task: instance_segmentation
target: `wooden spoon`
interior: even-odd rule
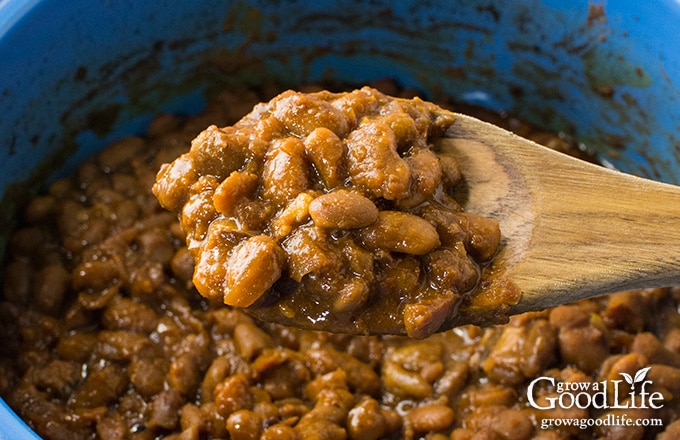
[[[680,188],[628,175],[574,158],[539,145],[493,125],[462,114],[455,114],[456,119],[444,138],[436,146],[437,154],[454,156],[460,165],[463,175],[463,210],[498,220],[502,235],[500,249],[479,286],[437,330],[441,331],[465,324],[485,325],[507,322],[509,315],[539,310],[619,291],[680,284]],[[311,321],[304,311],[287,316],[274,305],[245,311],[267,321],[313,329],[349,333],[404,333],[403,314],[386,310],[384,320],[366,319],[344,320],[329,313]]]
[[[519,301],[508,308],[510,314],[539,310],[619,291],[680,284],[680,187],[644,179],[585,162],[536,144],[495,126],[458,113],[446,139],[439,144],[443,154],[453,154],[461,165],[469,193],[464,210],[494,218],[500,222],[503,238],[502,247],[494,264],[503,265],[502,276],[513,283],[521,294]]]

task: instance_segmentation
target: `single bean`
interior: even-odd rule
[[[140,394],[146,398],[150,398],[163,390],[165,385],[165,380],[167,369],[167,361],[162,358],[149,359],[145,358],[133,359],[128,366],[127,372],[131,383]]]
[[[359,278],[350,278],[338,291],[337,296],[333,302],[332,307],[334,311],[341,312],[348,312],[359,309],[368,300],[370,292],[370,287],[366,280]]]
[[[134,244],[140,258],[150,262],[157,262],[164,263],[171,259],[175,252],[175,248],[171,241],[168,239],[166,227],[167,223],[157,227],[151,227],[139,233],[134,240]]]
[[[299,354],[290,350],[282,350],[278,348],[272,349],[265,349],[261,355],[251,364],[255,372],[255,376],[261,384],[261,389],[265,391],[271,396],[272,400],[278,400],[290,398],[298,396],[305,384],[309,382],[310,378],[310,372]]]
[[[33,379],[37,387],[43,390],[45,389],[50,390],[50,394],[61,396],[68,396],[79,383],[82,379],[82,365],[77,362],[71,362],[58,359],[54,359],[47,364],[41,367],[35,367],[33,374]]]
[[[173,429],[178,425],[180,412],[182,406],[184,402],[180,393],[175,389],[171,388],[156,395],[151,403],[151,408],[148,423],[149,428]]]
[[[129,382],[124,370],[122,367],[114,363],[107,363],[102,367],[93,371],[89,371],[83,383],[72,397],[72,400],[77,407],[94,408],[107,405],[118,400],[127,388]]]
[[[285,259],[285,253],[273,239],[265,235],[259,235],[247,239],[235,248],[228,263],[226,288],[224,294],[224,303],[231,306],[246,307],[252,304],[268,290],[281,275]]]
[[[516,385],[525,379],[534,376],[544,370],[554,359],[557,342],[554,328],[545,320],[538,319],[529,323],[526,327],[518,326],[506,326],[487,357],[482,363],[482,367],[491,380],[507,385]]]
[[[129,360],[134,356],[145,350],[153,346],[153,342],[147,336],[128,331],[119,331],[101,330],[98,335],[99,344],[97,352],[103,358],[113,360]]]
[[[417,196],[422,196],[426,197],[432,195],[440,184],[442,177],[442,172],[439,159],[429,148],[423,148],[418,150],[405,159],[411,168],[411,195],[416,196],[416,200],[421,198]]]
[[[190,281],[193,275],[195,262],[191,254],[186,247],[182,247],[175,253],[170,262],[170,267],[174,275],[180,280],[186,282]]]
[[[90,287],[100,289],[108,285],[122,275],[119,267],[115,260],[110,259],[108,260],[94,260],[86,261],[78,265],[72,272],[72,284],[74,288],[78,290]]]
[[[348,135],[346,140],[349,176],[353,184],[366,188],[377,197],[382,197],[389,200],[398,200],[408,196],[411,177],[410,168],[405,160],[398,155],[397,148],[397,140],[394,134],[387,124],[379,121],[370,121],[362,124]]]
[[[491,421],[491,427],[502,439],[525,440],[532,438],[534,428],[530,416],[522,411],[514,409],[505,409],[494,415]]]
[[[242,232],[238,232],[237,227],[231,219],[216,219],[210,226],[206,240],[201,242],[193,248],[189,247],[189,252],[194,254],[196,258],[192,281],[197,290],[205,297],[213,299],[223,299],[225,282],[227,278],[228,262],[233,249],[247,237]],[[210,251],[200,251],[204,248]]]
[[[586,302],[579,302],[581,303],[558,306],[549,311],[549,320],[550,324],[557,328],[572,328],[585,326],[589,324],[592,313],[595,313],[594,304]]]
[[[442,179],[447,185],[452,186],[456,184],[460,181],[462,177],[462,173],[459,165],[455,158],[451,156],[442,153],[439,157],[440,165],[442,172]]]
[[[77,307],[73,308],[73,312],[79,313],[78,308],[81,312],[87,310],[97,310],[105,308],[113,300],[118,297],[120,290],[118,285],[115,284],[110,287],[104,288],[100,291],[96,291],[92,292],[87,290],[81,291],[78,295]]]
[[[383,116],[383,120],[390,128],[394,133],[398,146],[399,152],[404,152],[415,145],[413,143],[419,143],[418,147],[422,147],[424,143],[421,135],[419,135],[415,120],[407,113],[403,111],[389,114]]]
[[[119,298],[111,301],[105,310],[101,319],[105,328],[112,330],[126,330],[134,332],[149,334],[158,326],[158,317],[153,309],[146,305],[128,298]]]
[[[483,407],[510,406],[517,400],[517,393],[514,388],[509,387],[496,384],[491,382],[471,386],[469,392],[470,406],[477,408]]]
[[[191,353],[184,353],[176,358],[170,365],[167,376],[167,380],[170,385],[178,390],[185,396],[190,396],[196,392],[200,385],[202,377],[203,370],[195,355]]]
[[[477,266],[473,260],[468,256],[462,243],[458,243],[456,246],[434,250],[424,258],[425,263],[424,266],[431,284],[436,290],[446,291],[450,290],[456,293],[463,293],[471,291],[475,287],[479,276]]]
[[[607,323],[609,327],[620,329],[635,333],[641,332],[648,325],[647,320],[649,319],[647,316],[648,304],[643,303],[643,298],[640,297],[639,292],[632,291],[621,292],[610,295],[608,300],[606,309],[601,313],[603,320]],[[590,315],[585,315],[586,319]]]
[[[283,423],[277,423],[265,429],[261,436],[261,440],[299,440],[300,437],[293,427],[290,426]]]
[[[294,280],[300,282],[305,275],[312,273],[321,273],[338,269],[343,264],[342,260],[342,256],[339,252],[332,250],[330,240],[322,230],[314,225],[309,226],[305,225],[293,231],[282,244],[288,255],[288,274]]]
[[[667,350],[676,352],[680,352],[680,328],[674,328],[670,329],[663,339],[663,345]]]
[[[67,336],[60,340],[57,346],[57,353],[62,359],[76,361],[85,362],[90,356],[99,341],[95,333],[76,332]]]
[[[354,440],[376,440],[383,437],[386,432],[387,427],[379,403],[374,399],[369,398],[362,401],[349,411],[347,419],[347,427],[350,438]]]
[[[199,175],[193,167],[193,163],[189,154],[187,153],[170,163],[167,163],[162,165],[158,174],[158,178],[152,187],[152,191],[162,206],[175,212],[179,211],[189,198],[189,193],[188,189],[198,180]]]
[[[201,385],[201,403],[214,402],[214,392],[217,385],[219,383],[231,373],[231,362],[225,357],[219,356],[214,359],[204,376]]]
[[[313,164],[317,172],[323,181],[325,188],[329,190],[342,184],[344,177],[344,147],[340,138],[328,128],[322,127],[318,127],[304,140],[305,150],[307,156]]]
[[[257,121],[254,129],[257,139],[265,144],[272,142],[274,139],[284,137],[286,132],[286,128],[282,122],[274,116],[269,116]],[[265,151],[267,149],[263,146]],[[255,146],[251,144],[251,146]]]
[[[264,417],[259,413],[246,409],[242,409],[233,413],[227,418],[226,425],[228,431],[231,439],[236,440],[256,440],[260,438],[264,423]]]
[[[385,387],[391,393],[402,398],[410,397],[418,399],[430,398],[433,394],[433,389],[431,384],[421,376],[418,372],[410,371],[397,363],[393,362],[385,362],[382,369],[381,373]]]
[[[350,388],[362,394],[377,396],[380,391],[380,378],[371,366],[366,363],[347,353],[329,348],[324,349],[310,349],[305,351],[305,359],[310,366],[310,368],[315,375],[323,375],[341,369],[347,372],[346,381]]]
[[[602,377],[612,381],[621,379],[621,373],[625,373],[634,377],[636,372],[647,365],[647,359],[643,356],[636,353],[625,353],[627,354],[615,355],[611,355],[603,364],[600,370],[600,374]]]
[[[404,311],[404,320],[405,326],[408,336],[414,339],[422,339],[435,333],[445,321],[454,314],[454,310],[461,296],[455,292],[447,291],[422,299],[417,302],[406,305]]]
[[[187,403],[182,406],[180,413],[180,428],[184,431],[193,427],[200,430],[205,430],[208,422],[205,418],[203,413],[200,407],[192,403]]]
[[[380,211],[377,221],[369,226],[358,230],[359,239],[366,246],[390,251],[416,255],[424,255],[440,245],[439,237],[434,226],[425,220],[415,215],[398,211]]]
[[[103,440],[114,440],[124,438],[128,431],[128,427],[126,426],[125,421],[121,415],[117,413],[108,414],[97,421],[96,426],[96,433],[98,437]]]
[[[281,240],[290,234],[294,228],[299,226],[308,221],[309,217],[309,207],[315,196],[310,192],[302,192],[289,202],[285,208],[271,221],[270,226],[273,236],[277,240]]]
[[[317,225],[325,228],[350,229],[365,227],[377,221],[379,213],[378,209],[374,203],[369,199],[358,193],[342,189],[319,196],[310,203],[309,208],[309,213],[311,217]]]
[[[428,404],[413,409],[407,413],[406,418],[415,432],[422,433],[445,430],[451,427],[455,420],[455,412],[448,406],[441,404]]]
[[[465,243],[467,251],[482,262],[489,261],[495,254],[500,243],[501,235],[499,224],[496,220],[491,219],[471,213],[459,212],[455,213],[458,224],[467,235]]]
[[[183,230],[187,232],[187,244],[190,249],[196,247],[200,241],[204,239],[213,220],[217,219],[219,215],[215,209],[212,201],[215,188],[219,185],[219,181],[212,176],[203,176],[192,186],[190,196],[188,200],[181,210],[180,220]]]
[[[300,139],[290,137],[275,141],[267,153],[262,175],[263,193],[264,197],[271,200],[277,204],[282,205],[309,188],[308,164],[304,152],[304,145]]]
[[[242,409],[251,409],[254,402],[254,398],[250,386],[248,378],[242,374],[237,374],[228,377],[216,385],[214,392],[215,404],[220,415],[226,418],[233,413]]]
[[[305,433],[313,432],[312,429],[320,429],[323,435],[328,435],[320,438],[337,439],[341,439],[346,438],[346,431],[342,426],[346,421],[348,414],[354,404],[354,396],[347,389],[341,388],[336,388],[332,389],[323,389],[317,397],[317,401],[312,409],[300,419],[297,428],[304,430]]]
[[[236,137],[231,135],[230,129],[224,128],[219,128],[215,125],[211,125],[200,133],[192,142],[189,155],[193,162],[194,171],[188,174],[198,173],[200,175],[212,175],[217,177],[221,180],[227,177],[231,172],[241,168],[247,156],[247,145],[243,145]],[[179,186],[183,186],[183,181]]]
[[[576,365],[583,371],[589,373],[596,371],[605,359],[609,356],[610,352],[606,335],[601,329],[591,326],[582,326],[584,327],[566,328],[560,328],[558,339],[560,356],[567,362]]]
[[[234,171],[225,179],[221,182],[215,191],[213,197],[213,204],[218,212],[226,214],[232,214],[238,202],[252,193],[256,189],[258,182],[258,175],[247,172],[240,172]]]
[[[249,322],[244,322],[236,325],[233,336],[236,347],[240,356],[245,360],[250,361],[260,354],[266,348],[273,348],[275,345],[270,335],[253,323]]]

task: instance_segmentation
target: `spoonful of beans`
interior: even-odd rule
[[[260,105],[231,127],[208,127],[192,143],[190,150],[160,169],[153,190],[162,206],[177,213],[195,264],[193,281],[199,293],[209,300],[240,308],[260,319],[303,328],[355,334],[404,334],[417,339],[464,324],[484,325],[507,322],[508,315],[542,309],[623,290],[672,285],[680,281],[680,188],[619,173],[564,155],[466,115],[455,114],[417,98],[409,100],[389,97],[369,87],[346,93],[284,93]]]

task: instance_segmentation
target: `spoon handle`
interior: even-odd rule
[[[541,174],[541,185],[551,190],[537,201],[536,229],[524,261],[515,267],[516,281],[526,285],[526,293],[518,305],[533,309],[546,307],[618,291],[652,287],[668,286],[680,283],[680,192],[678,188],[642,179],[597,167],[583,167],[571,160],[549,167],[552,172]]]
[[[504,267],[505,275],[523,292],[519,303],[511,308],[511,313],[542,309],[619,291],[680,284],[680,187],[644,179],[588,163],[538,145],[493,126],[457,114],[457,126],[450,134],[454,139],[445,140],[443,150],[455,155],[465,170],[470,192],[466,209],[498,219],[504,236],[503,247],[496,259]]]

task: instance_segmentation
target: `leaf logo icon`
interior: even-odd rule
[[[634,387],[636,383],[642,382],[645,380],[646,376],[650,369],[650,367],[646,367],[641,369],[636,372],[634,377],[627,373],[623,372],[619,373],[625,380],[628,384]]]
[[[641,369],[637,371],[635,375],[634,379],[634,383],[643,382],[645,378],[651,367],[647,367]]]

